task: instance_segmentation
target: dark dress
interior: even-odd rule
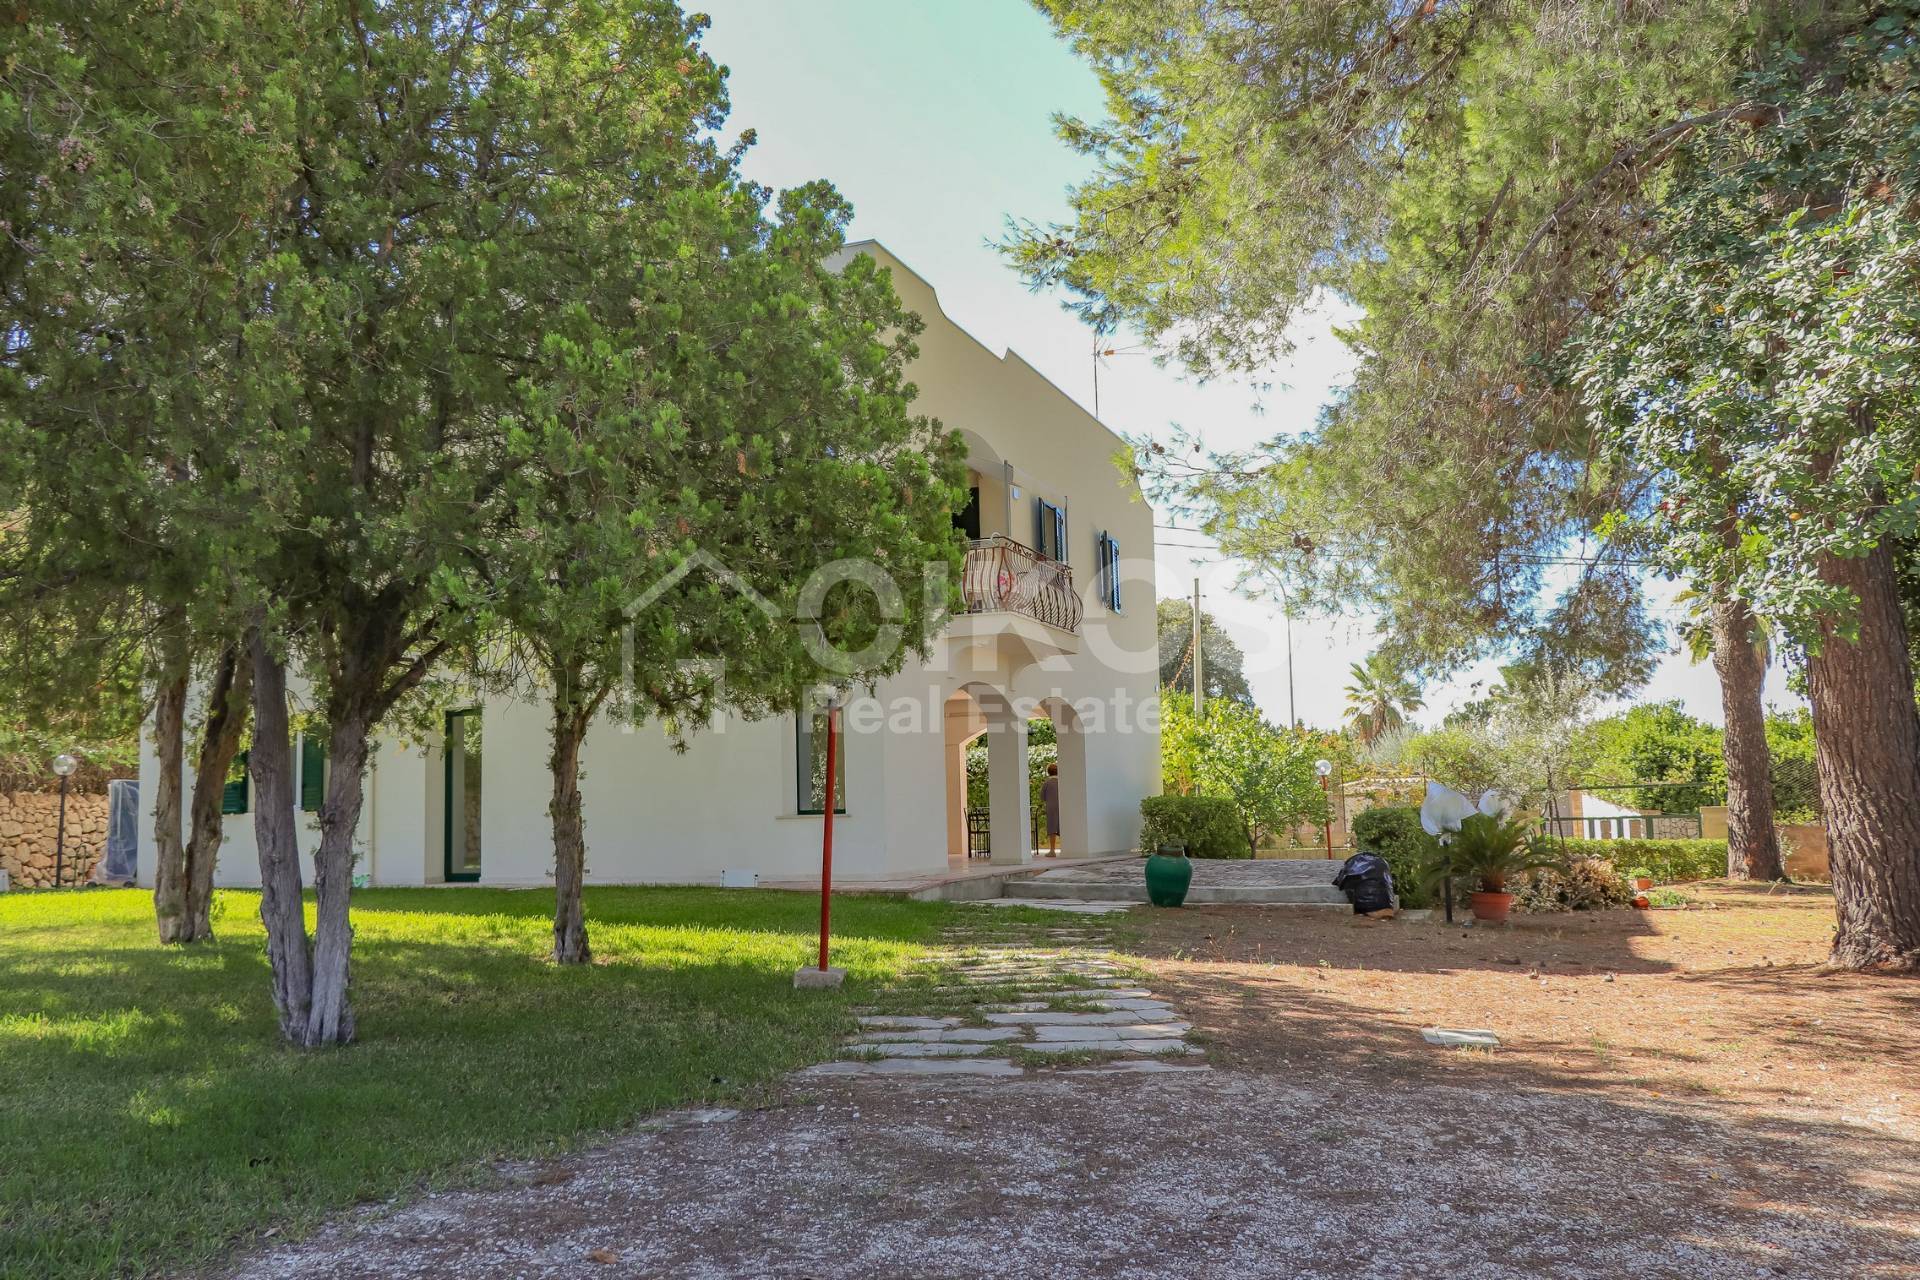
[[[1043,783],[1041,789],[1041,798],[1045,810],[1047,834],[1051,837],[1060,835],[1059,800],[1059,785],[1057,776],[1049,776]]]

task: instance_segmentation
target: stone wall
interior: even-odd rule
[[[1827,881],[1831,879],[1827,833],[1823,824],[1778,824],[1776,830],[1781,846],[1785,868],[1789,876],[1796,880]]]
[[[53,885],[60,802],[58,793],[36,792],[0,792],[0,867],[7,872],[14,888],[48,887]],[[106,795],[76,793],[68,795],[62,883],[71,885],[83,882],[105,850],[108,804]]]

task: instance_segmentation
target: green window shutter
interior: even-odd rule
[[[310,731],[302,734],[300,769],[300,806],[303,811],[314,812],[320,808],[324,796],[325,754],[324,744],[315,733]]]
[[[1121,589],[1120,546],[1110,535],[1107,539],[1107,575],[1106,586],[1108,607],[1116,613],[1122,610]]]
[[[235,763],[239,770],[239,776],[226,781],[223,788],[221,810],[223,815],[246,814],[249,810],[249,775],[247,771],[247,753],[243,752],[237,756]]]

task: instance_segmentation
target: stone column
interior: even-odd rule
[[[1091,852],[1089,825],[1089,787],[1086,738],[1075,721],[1072,712],[1055,706],[1052,717],[1056,732],[1060,829],[1060,853],[1062,857],[1085,857]]]
[[[991,716],[987,731],[991,858],[993,864],[1020,865],[1029,859],[1031,811],[1028,770],[1027,724],[1004,711]]]
[[[947,850],[949,858],[964,858],[968,855],[966,820],[967,779],[966,774],[966,743],[953,738],[950,727],[949,736],[944,749],[946,794],[947,832]]]

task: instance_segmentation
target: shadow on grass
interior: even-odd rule
[[[827,1058],[854,1023],[848,1007],[917,956],[949,907],[915,903],[850,904],[835,951],[852,973],[846,990],[795,994],[790,973],[809,954],[814,923],[806,896],[590,888],[586,900],[597,963],[568,969],[549,962],[551,893],[376,891],[356,896],[353,995],[360,1041],[345,1049],[299,1054],[278,1043],[255,894],[222,892],[213,943],[179,950],[154,941],[150,897],[139,893],[64,895],[26,905],[0,900],[0,1055],[8,1065],[0,1100],[0,1273],[55,1277],[172,1270],[208,1259],[271,1225],[297,1230],[332,1210],[430,1185],[483,1176],[489,1159],[551,1151],[663,1107],[737,1100],[797,1067]]]

